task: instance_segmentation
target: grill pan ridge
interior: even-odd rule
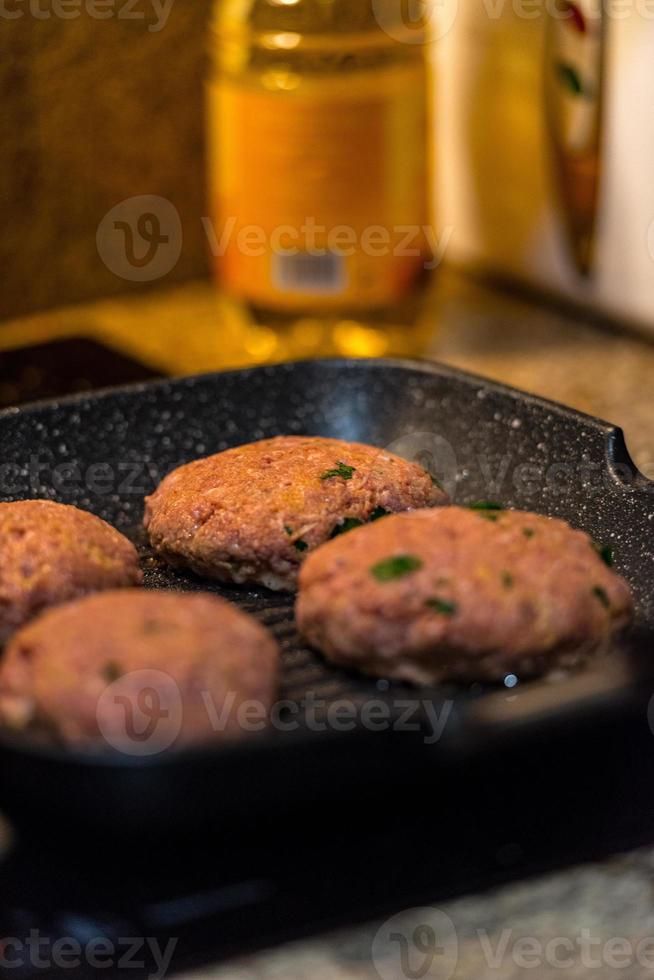
[[[654,485],[633,467],[619,428],[543,400],[431,362],[358,360],[301,362],[138,385],[0,412],[0,500],[46,497],[92,510],[129,534],[141,551],[146,587],[213,591],[235,601],[275,632],[282,649],[281,700],[298,704],[308,694],[326,709],[340,699],[359,705],[372,698],[388,704],[392,718],[406,698],[449,706],[447,726],[437,744],[425,741],[424,730],[371,732],[358,724],[349,732],[299,730],[258,734],[239,743],[150,758],[84,755],[5,733],[0,736],[0,806],[19,822],[28,820],[48,793],[52,819],[137,833],[141,828],[186,830],[225,819],[267,797],[292,801],[300,782],[306,798],[362,792],[455,765],[515,741],[562,733],[579,725],[608,725],[629,717],[646,724],[654,616]],[[614,657],[602,658],[571,678],[527,682],[514,690],[442,687],[425,692],[359,677],[329,666],[299,641],[293,623],[293,596],[211,583],[164,566],[150,551],[141,527],[143,498],[170,469],[187,460],[278,434],[324,435],[394,448],[401,444],[439,474],[439,454],[443,451],[456,504],[484,498],[566,519],[615,549],[617,570],[628,578],[638,602],[638,624]]]

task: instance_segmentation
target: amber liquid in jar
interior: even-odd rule
[[[355,314],[388,307],[406,298],[423,272],[430,253],[425,229],[430,219],[428,187],[430,167],[427,128],[430,76],[426,39],[399,19],[404,5],[396,0],[218,0],[214,9],[211,40],[212,67],[208,87],[209,175],[212,239],[216,274],[224,292],[270,314]]]

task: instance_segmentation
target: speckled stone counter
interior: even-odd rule
[[[0,329],[0,346],[9,347],[66,335],[98,337],[165,373],[182,374],[275,360],[326,355],[412,355],[434,358],[574,406],[622,426],[635,461],[644,473],[654,479],[654,344],[483,286],[451,272],[441,275],[420,310],[409,320],[382,327],[372,322],[335,322],[325,325],[309,319],[281,329],[253,320],[201,281],[125,300],[109,300],[5,323]],[[440,905],[438,910],[410,912],[405,918],[298,943],[195,973],[193,977],[220,980],[407,980],[408,976],[438,980],[511,980],[529,976],[544,980],[562,977],[641,980],[654,975],[654,850],[641,851]]]
[[[639,851],[623,857],[473,896],[428,910],[412,910],[397,919],[286,946],[211,969],[184,976],[184,980],[403,980],[525,980],[571,980],[581,977],[596,980],[647,980],[654,974],[654,851]],[[419,947],[421,928],[433,926],[438,943],[432,960],[431,933],[422,934],[427,944]],[[408,958],[402,959],[400,936],[407,937]]]

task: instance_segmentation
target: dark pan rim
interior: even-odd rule
[[[641,472],[631,457],[622,428],[610,422],[544,397],[532,394],[522,389],[430,359],[410,358],[316,358],[294,360],[188,375],[181,375],[124,385],[101,388],[56,398],[43,399],[0,410],[0,423],[7,418],[34,414],[59,406],[72,406],[122,395],[131,395],[174,386],[193,385],[198,382],[223,377],[247,376],[257,373],[276,373],[291,369],[323,367],[353,370],[361,366],[378,370],[392,369],[453,378],[519,400],[524,404],[537,406],[563,418],[583,421],[604,432],[607,445],[607,461],[611,468],[619,465],[627,467],[633,475],[633,485],[653,490],[654,481]],[[621,476],[614,474],[620,482]]]
[[[488,388],[513,397],[519,397],[521,401],[547,408],[565,416],[574,416],[611,431],[621,431],[612,423],[526,391],[474,373],[459,369],[435,360],[414,358],[317,358],[294,360],[186,375],[179,375],[114,386],[110,386],[53,398],[40,399],[0,410],[0,420],[51,408],[55,406],[73,406],[89,400],[101,400],[116,395],[133,394],[185,384],[192,385],[200,381],[224,377],[245,376],[257,373],[270,373],[305,367],[309,368],[322,367],[352,370],[362,366],[380,370],[392,369],[409,370],[435,376],[448,376]]]

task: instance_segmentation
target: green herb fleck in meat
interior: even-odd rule
[[[614,563],[614,553],[612,547],[608,545],[603,545],[596,542],[592,542],[593,547],[602,560],[608,567],[612,567]]]
[[[418,557],[407,554],[394,556],[384,560],[371,567],[371,574],[380,582],[387,582],[402,578],[416,571],[422,567],[423,563]]]
[[[600,601],[604,608],[609,609],[611,604],[608,595],[603,587],[599,586],[594,586],[592,591],[594,596]]]
[[[292,542],[295,549],[301,552],[308,550],[308,545],[303,539],[299,539],[293,542]],[[284,530],[289,537],[293,535],[293,528],[289,526],[285,525]]]
[[[331,533],[330,538],[334,538],[358,527],[363,526],[365,522],[360,519],[352,517],[347,517],[339,524],[335,526]],[[391,514],[384,508],[380,506],[372,511],[367,520],[368,524]]]
[[[534,537],[535,533],[536,533],[534,529],[528,528],[523,528],[522,532],[525,538],[530,539]]]
[[[505,589],[509,589],[513,587],[515,583],[514,577],[511,573],[507,571],[502,571],[502,583]]]
[[[477,513],[479,517],[491,522],[497,522],[504,509],[502,505],[491,501],[476,501],[468,507]]]
[[[336,477],[339,477],[346,481],[351,479],[355,471],[355,468],[341,461],[338,461],[336,468],[329,470],[322,474],[320,478],[322,481]]]
[[[426,606],[442,615],[449,616],[454,616],[458,609],[457,603],[437,597],[426,599]]]
[[[344,519],[342,523],[335,526],[330,536],[332,539],[340,535],[348,532],[358,527],[363,526],[364,522],[357,518],[349,517]]]

